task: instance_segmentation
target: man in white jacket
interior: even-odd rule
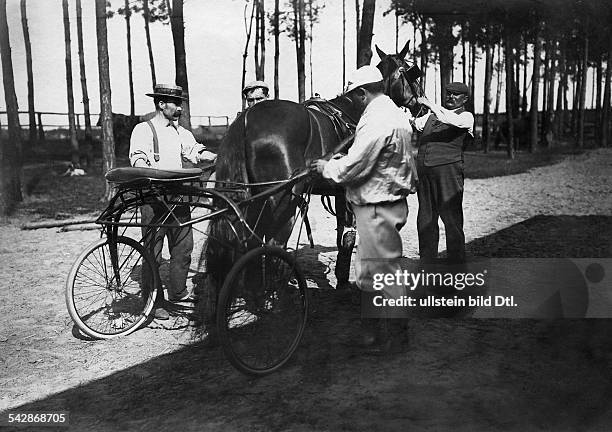
[[[383,78],[379,70],[373,66],[362,66],[351,75],[344,94],[363,112],[357,126],[354,141],[347,154],[327,161],[319,160],[312,163],[323,176],[345,186],[347,198],[355,215],[359,238],[356,264],[357,286],[363,291],[374,292],[373,280],[385,274],[394,274],[401,269],[399,260],[402,256],[402,241],[399,231],[406,223],[408,212],[406,196],[415,191],[416,170],[411,150],[411,129],[405,113],[384,93]],[[391,285],[384,288],[384,295],[396,298],[404,293],[403,286]]]

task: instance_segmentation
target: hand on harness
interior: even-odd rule
[[[323,173],[324,168],[328,161],[324,159],[316,159],[312,161],[311,160],[310,167],[311,171],[314,172],[321,174]]]

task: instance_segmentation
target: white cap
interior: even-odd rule
[[[242,90],[243,94],[245,94],[249,91],[258,88],[262,88],[266,90],[267,91],[269,91],[269,86],[263,81],[258,80],[248,83]]]
[[[372,83],[383,81],[382,75],[380,71],[377,67],[371,65],[367,65],[359,68],[351,73],[348,78],[344,93],[347,93],[359,87],[367,84]]]

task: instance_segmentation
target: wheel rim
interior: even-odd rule
[[[282,366],[296,349],[302,334],[306,320],[307,304],[303,279],[292,260],[287,259],[281,254],[265,252],[255,256],[233,273],[230,282],[232,288],[225,304],[223,326],[224,342],[238,368],[248,373],[261,374],[272,372]]]
[[[147,268],[151,275],[153,270],[149,262],[143,259],[142,253],[132,244],[119,240],[116,244],[117,256],[117,265],[113,266],[113,260],[111,256],[111,248],[108,242],[100,244],[83,257],[75,271],[72,281],[72,302],[77,320],[83,324],[85,333],[95,336],[102,337],[129,333],[137,328],[146,318],[152,302],[151,298],[154,291],[143,290],[143,268]]]

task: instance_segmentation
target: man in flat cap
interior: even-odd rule
[[[269,86],[263,81],[257,80],[249,83],[243,88],[243,94],[246,100],[247,106],[249,108],[258,103],[268,99],[269,97]]]
[[[420,258],[423,263],[433,262],[437,259],[439,238],[438,218],[440,217],[445,227],[448,263],[463,263],[465,259],[465,238],[463,228],[463,212],[462,208],[464,181],[463,160],[464,141],[469,137],[473,137],[474,115],[464,109],[469,96],[468,86],[460,82],[451,82],[446,87],[445,108],[433,103],[425,97],[418,98],[418,102],[430,109],[430,114],[416,118],[412,124],[415,129],[421,133],[418,142],[417,169],[419,181],[417,191],[419,207],[417,218],[417,226]]]
[[[383,293],[373,283],[377,275],[394,274],[400,269],[399,260],[402,256],[402,241],[399,231],[406,222],[408,214],[407,195],[414,192],[415,166],[411,151],[411,131],[405,115],[384,92],[383,77],[377,67],[368,65],[360,68],[350,75],[345,94],[362,114],[357,126],[353,145],[346,155],[338,155],[329,160],[320,159],[313,162],[313,167],[325,177],[345,186],[347,198],[355,215],[358,236],[357,257],[355,264],[358,289],[371,294],[398,297],[402,295],[402,287],[386,286]],[[362,344],[382,343],[384,350],[391,340],[382,328],[376,336],[364,329]],[[388,317],[387,311],[380,309],[378,317]],[[387,329],[388,322],[381,320],[382,327]]]
[[[166,170],[174,170],[183,168],[183,158],[194,163],[203,162],[214,162],[216,155],[206,150],[202,144],[197,143],[192,133],[178,124],[178,120],[182,113],[182,102],[187,99],[180,86],[157,84],[153,92],[146,95],[152,97],[155,105],[155,115],[151,120],[137,124],[132,131],[129,155],[131,165],[135,167],[145,167]],[[193,235],[191,227],[177,228],[158,228],[154,236],[148,228],[143,228],[143,236],[151,237],[146,246],[159,264],[164,240],[167,236],[170,255],[170,264],[168,294],[170,301],[192,301],[193,299],[186,285],[193,246]],[[161,219],[166,211],[165,205],[161,203],[141,206],[142,224],[148,224]],[[178,206],[174,211],[181,223],[190,220],[190,211],[188,206]],[[169,319],[168,312],[162,308],[163,295],[158,301],[154,316],[158,319]],[[143,280],[146,285],[149,276],[143,274]]]

